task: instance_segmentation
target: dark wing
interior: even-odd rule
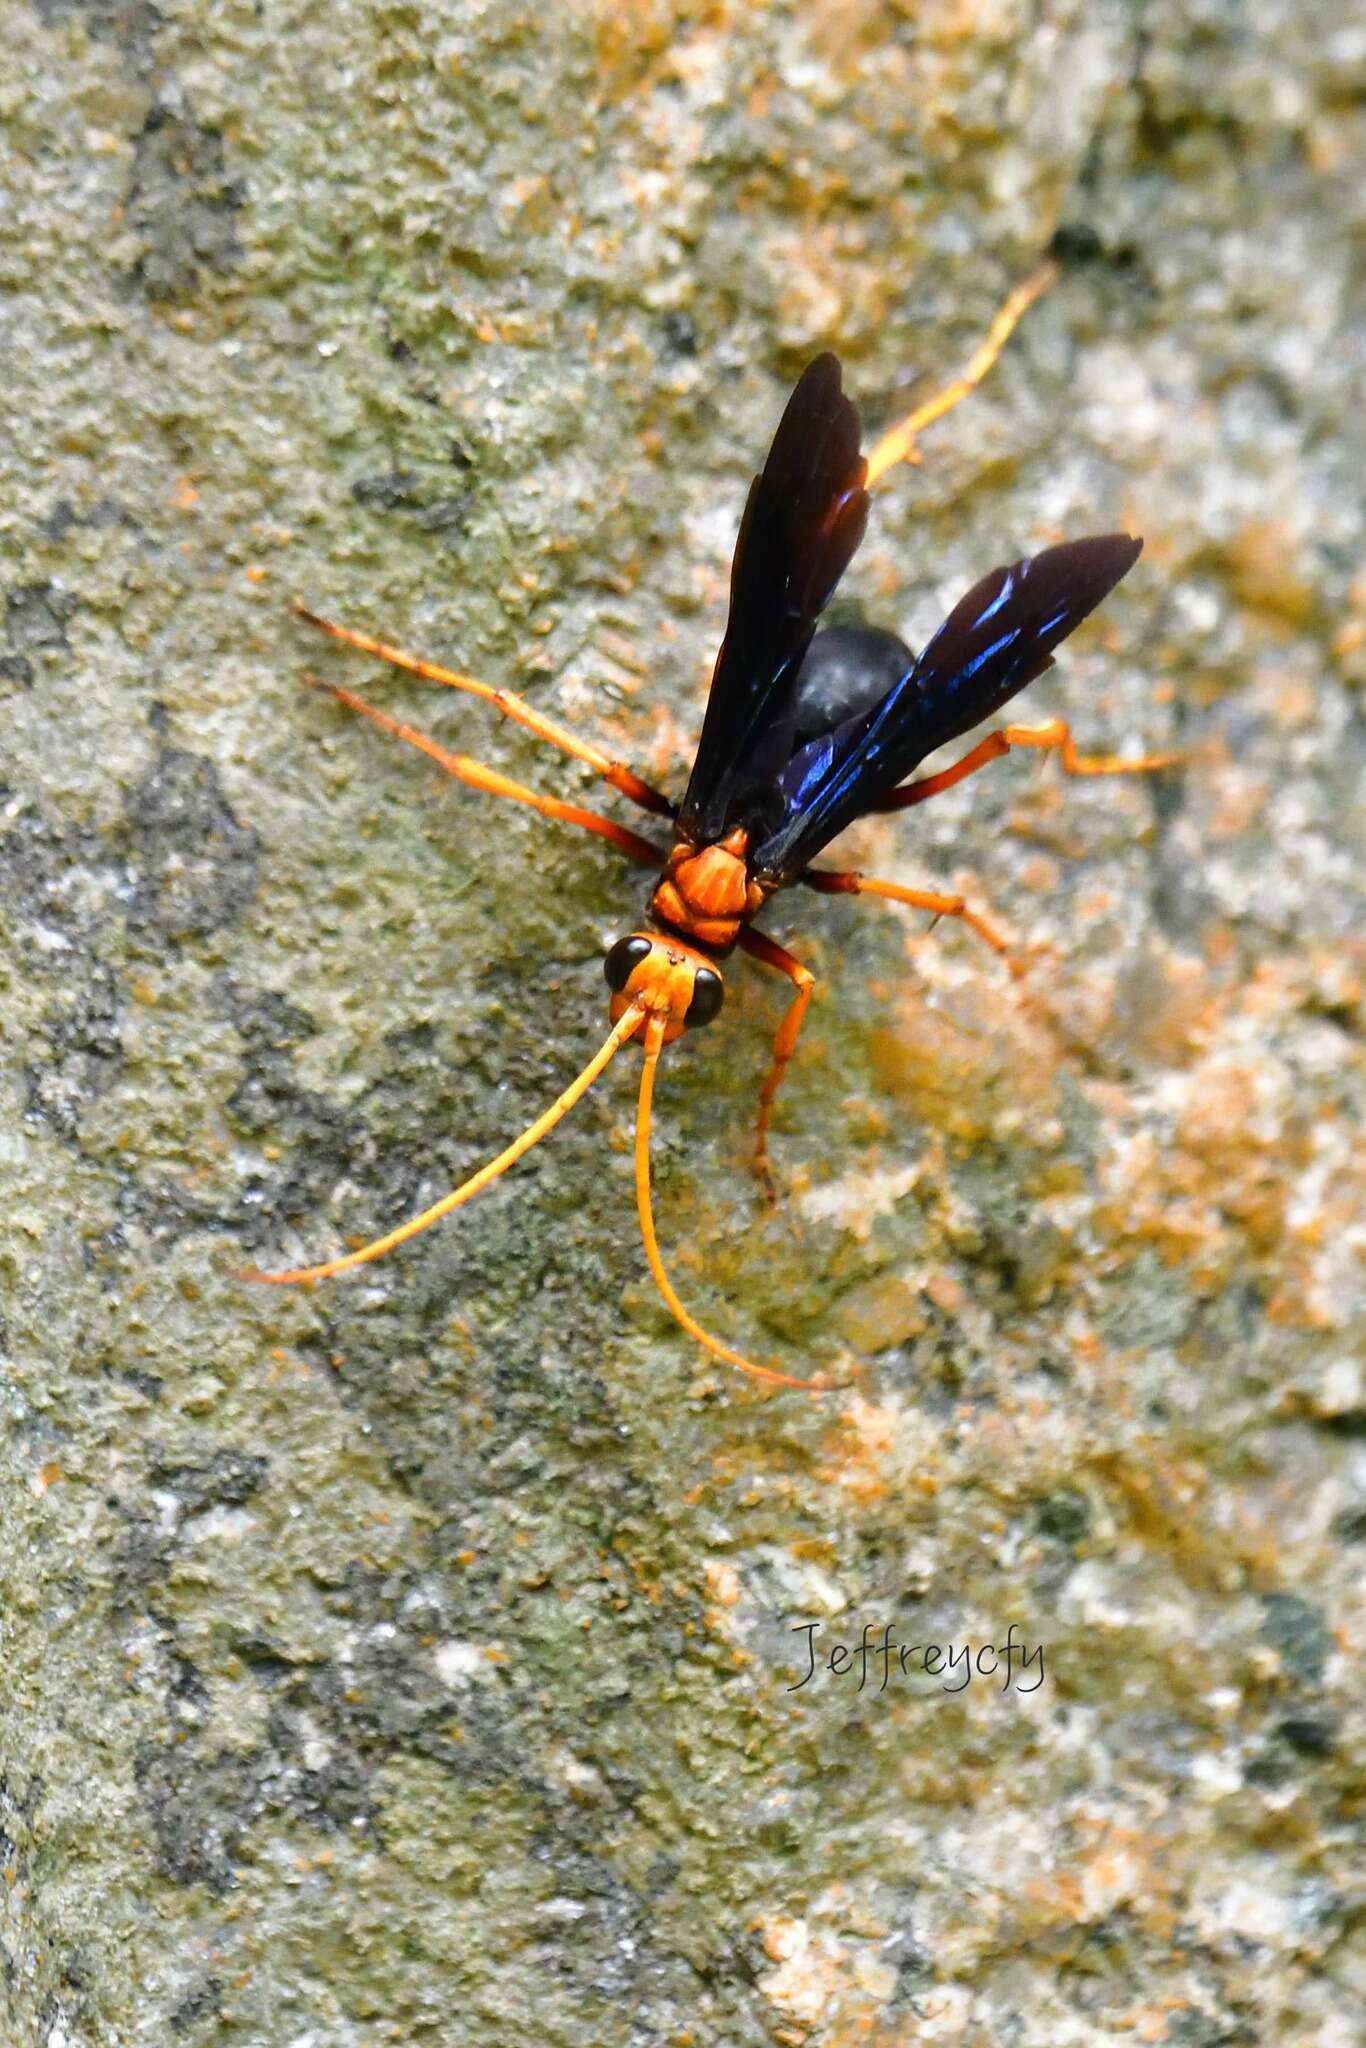
[[[1118,533],[1064,544],[991,572],[967,593],[905,673],[875,705],[796,749],[776,778],[782,818],[763,842],[751,848],[750,867],[760,881],[790,881],[836,834],[894,788],[930,752],[982,722],[1052,663],[1052,651],[1101,601],[1136,561],[1142,542]]]
[[[809,364],[790,396],[761,475],[751,485],[735,548],[727,629],[717,657],[698,752],[678,819],[680,833],[696,845],[719,840],[740,821],[747,794],[772,781],[791,747],[776,740],[775,731],[821,612],[863,536],[868,504],[857,407],[842,393],[840,361],[828,352]]]

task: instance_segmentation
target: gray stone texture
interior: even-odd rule
[[[18,2048],[439,2048],[943,2044],[956,2048],[1356,2048],[1366,1996],[1361,1930],[1366,1406],[1360,1348],[1360,719],[1366,660],[1361,259],[1366,18],[1337,0],[814,0],[806,5],[0,0],[0,804],[4,1501],[0,1595],[0,2035]],[[983,389],[888,480],[837,609],[920,638],[986,568],[1062,536],[1125,526],[1147,537],[1139,566],[1021,709],[1071,718],[1084,747],[1187,750],[1162,778],[1083,783],[1028,755],[847,841],[857,865],[994,906],[1029,964],[1017,981],[967,931],[887,907],[793,893],[768,920],[819,972],[820,992],[778,1116],[779,1210],[761,1205],[747,1167],[755,1091],[785,992],[737,962],[723,1018],[663,1060],[657,1147],[660,1232],[684,1296],[722,1334],[794,1369],[853,1372],[841,1396],[773,1395],[705,1360],[661,1311],[636,1238],[629,1150],[636,1054],[500,1189],[381,1266],[305,1295],[243,1284],[240,1265],[318,1256],[400,1219],[499,1149],[579,1068],[603,1032],[602,946],[638,918],[642,883],[605,845],[461,790],[300,681],[341,679],[524,781],[626,814],[589,776],[484,709],[323,644],[288,613],[293,596],[510,686],[681,790],[747,483],[801,363],[835,345],[872,432],[959,363],[1059,229],[1067,268]],[[906,1644],[1042,1643],[1041,1687],[803,1672],[806,1621],[822,1647],[891,1625]]]

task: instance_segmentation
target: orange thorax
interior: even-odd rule
[[[658,920],[707,947],[726,948],[734,944],[742,925],[757,912],[764,898],[760,886],[749,878],[746,861],[747,833],[738,828],[723,841],[697,849],[682,840],[673,847],[663,876],[654,893],[650,907]]]

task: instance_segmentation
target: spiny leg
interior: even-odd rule
[[[795,992],[776,1032],[772,1064],[760,1092],[754,1163],[769,1201],[776,1201],[776,1189],[768,1152],[768,1136],[772,1104],[793,1054],[816,981],[811,972],[781,945],[750,926],[741,932],[739,946],[753,958],[783,973],[793,982]]]
[[[1039,727],[1009,726],[988,734],[959,761],[943,771],[890,792],[873,807],[882,812],[896,811],[915,805],[966,779],[980,768],[1016,749],[1029,747],[1058,751],[1063,769],[1069,774],[1088,776],[1152,772],[1179,764],[1184,757],[1177,751],[1161,752],[1130,759],[1112,755],[1079,755],[1070,728],[1063,720],[1053,720]]]
[[[899,423],[882,436],[867,458],[866,484],[870,488],[901,460],[919,462],[916,440],[922,431],[954,408],[975,389],[996,362],[1024,312],[1058,279],[1059,265],[1050,259],[1011,292],[984,338],[959,376],[913,410]]]
[[[376,1259],[433,1225],[487,1187],[544,1137],[579,1100],[615,1056],[620,1047],[639,1030],[645,1013],[639,1004],[626,1011],[587,1066],[544,1113],[492,1161],[428,1209],[356,1251],[310,1267],[278,1271],[247,1270],[241,1274],[242,1279],[275,1284],[308,1283],[330,1277]]]
[[[811,1391],[832,1391],[843,1383],[823,1378],[801,1379],[755,1363],[715,1338],[694,1319],[680,1301],[662,1263],[653,1222],[650,1179],[650,1140],[654,1078],[662,1045],[666,1019],[656,1015],[647,1021],[635,1140],[635,1167],[638,1216],[646,1255],[654,1281],[667,1307],[682,1328],[713,1356],[755,1378],[772,1384]]]
[[[1010,957],[1010,945],[1005,936],[986,915],[973,909],[961,895],[917,890],[893,883],[869,878],[858,873],[808,869],[798,878],[806,885],[823,893],[844,893],[874,895],[929,912],[935,917],[950,916],[959,918],[980,936],[995,952],[1006,960],[1012,974],[1017,976],[1024,971],[1024,963]]]
[[[424,679],[467,692],[489,702],[503,714],[585,764],[640,807],[660,815],[672,816],[675,808],[667,797],[626,767],[539,712],[517,694],[406,653],[370,635],[325,619],[297,602],[292,606],[297,616],[341,642]]]
[[[548,818],[578,826],[609,841],[639,863],[656,868],[664,866],[665,854],[649,841],[611,819],[525,787],[467,755],[451,753],[423,733],[375,707],[351,691],[334,684],[315,684],[384,730],[426,754],[451,776],[478,790],[529,805]]]

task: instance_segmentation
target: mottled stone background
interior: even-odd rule
[[[0,1807],[6,2043],[64,2048],[847,2044],[1349,2048],[1362,2040],[1362,1674],[1366,1400],[1352,1328],[1361,1146],[1351,1107],[1360,772],[1352,719],[1366,667],[1361,256],[1366,19],[1339,0],[851,0],[556,8],[515,0],[1,0],[0,603],[5,1483]],[[405,1215],[500,1147],[583,1061],[603,1030],[602,943],[635,920],[641,883],[605,847],[462,791],[298,684],[311,666],[364,688],[521,778],[594,802],[592,779],[483,711],[320,645],[286,611],[294,594],[510,683],[681,788],[746,483],[802,361],[837,344],[872,430],[958,362],[1058,229],[1068,268],[985,388],[889,483],[842,601],[917,637],[990,565],[1061,536],[1126,524],[1147,537],[1140,566],[1027,702],[1101,748],[1184,747],[1184,770],[1133,784],[1074,783],[1028,756],[849,842],[864,867],[994,904],[1032,964],[1017,984],[969,933],[881,907],[803,897],[774,907],[823,982],[779,1121],[784,1207],[765,1213],[746,1172],[754,1094],[784,991],[741,964],[723,1021],[664,1062],[658,1147],[661,1232],[687,1297],[724,1334],[800,1369],[857,1366],[855,1394],[777,1397],[708,1364],[660,1311],[638,1249],[628,1165],[635,1055],[517,1176],[390,1263],[305,1298],[244,1287],[240,1262],[320,1253]],[[1043,1686],[794,1683],[809,1619],[833,1642],[891,1622],[904,1642],[1043,1644]]]

